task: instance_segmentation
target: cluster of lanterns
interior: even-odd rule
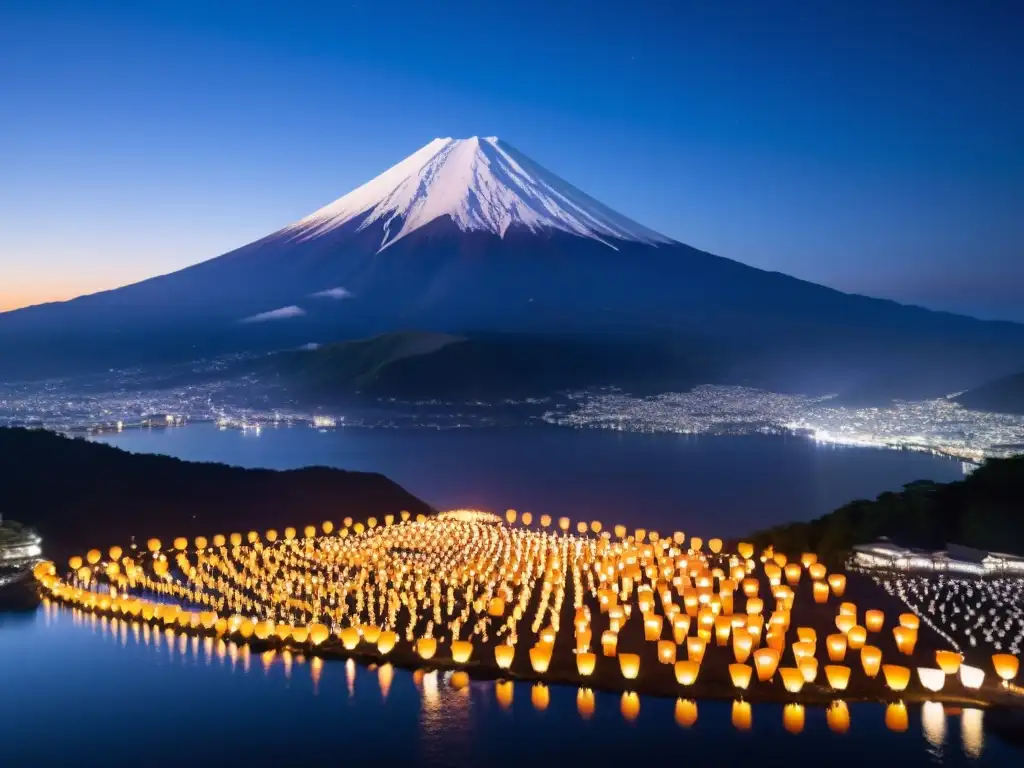
[[[740,695],[756,686],[775,685],[794,696],[810,685],[834,695],[846,691],[853,680],[902,695],[916,679],[926,691],[941,691],[950,676],[972,692],[983,685],[987,670],[963,664],[959,652],[939,651],[932,666],[913,666],[921,620],[916,612],[893,616],[846,601],[847,575],[829,571],[812,552],[795,558],[741,541],[727,554],[723,541],[614,526],[610,531],[601,524],[508,511],[503,518],[474,510],[457,510],[433,517],[400,515],[265,531],[146,542],[145,548],[93,550],[70,559],[68,575],[61,577],[53,563],[39,564],[34,576],[53,597],[91,611],[272,647],[321,648],[381,657],[403,654],[414,661],[446,666],[490,665],[522,675],[619,679],[628,692],[650,681],[661,691],[666,681],[684,689],[698,684],[706,657],[727,670],[729,683]],[[836,604],[833,626],[826,633],[802,624],[795,606],[799,590],[814,604]],[[992,671],[1008,685],[1018,674],[1017,656],[1002,653],[991,656]],[[875,638],[891,636],[897,657],[884,659]],[[630,698],[623,711],[640,707]]]

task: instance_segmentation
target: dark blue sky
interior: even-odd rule
[[[844,289],[993,317],[1024,318],[1024,5],[1016,2],[691,0],[463,2],[455,0],[364,2],[60,2],[8,0],[0,8],[0,309],[110,287],[212,257],[288,223],[357,186],[437,136],[497,135],[621,212],[684,242],[738,260]]]

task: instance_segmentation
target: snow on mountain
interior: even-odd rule
[[[603,242],[613,248],[615,239],[656,245],[675,242],[615,212],[530,159],[496,137],[463,139],[437,138],[369,182],[283,230],[281,234],[300,241],[315,239],[362,216],[359,229],[381,222],[384,234],[378,250],[383,250],[431,221],[447,215],[462,230],[488,231],[503,237],[510,226],[519,225],[533,232],[545,229],[559,230]]]

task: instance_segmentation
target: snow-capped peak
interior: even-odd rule
[[[382,249],[437,218],[448,215],[460,229],[490,231],[502,237],[511,225],[520,225],[530,230],[555,229],[613,244],[615,240],[628,240],[654,244],[673,241],[613,211],[495,137],[463,139],[437,138],[374,179],[285,229],[287,235],[303,240],[319,237],[361,216],[360,229],[382,221],[384,234],[380,247]]]

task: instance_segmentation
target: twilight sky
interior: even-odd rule
[[[5,0],[0,12],[0,311],[121,285],[219,255],[299,218],[374,176],[437,136],[498,135],[556,173],[628,216],[694,247],[838,288],[984,316],[1024,320],[1024,6],[1016,2],[741,0],[522,0],[500,3],[441,0],[298,2],[140,2]]]

